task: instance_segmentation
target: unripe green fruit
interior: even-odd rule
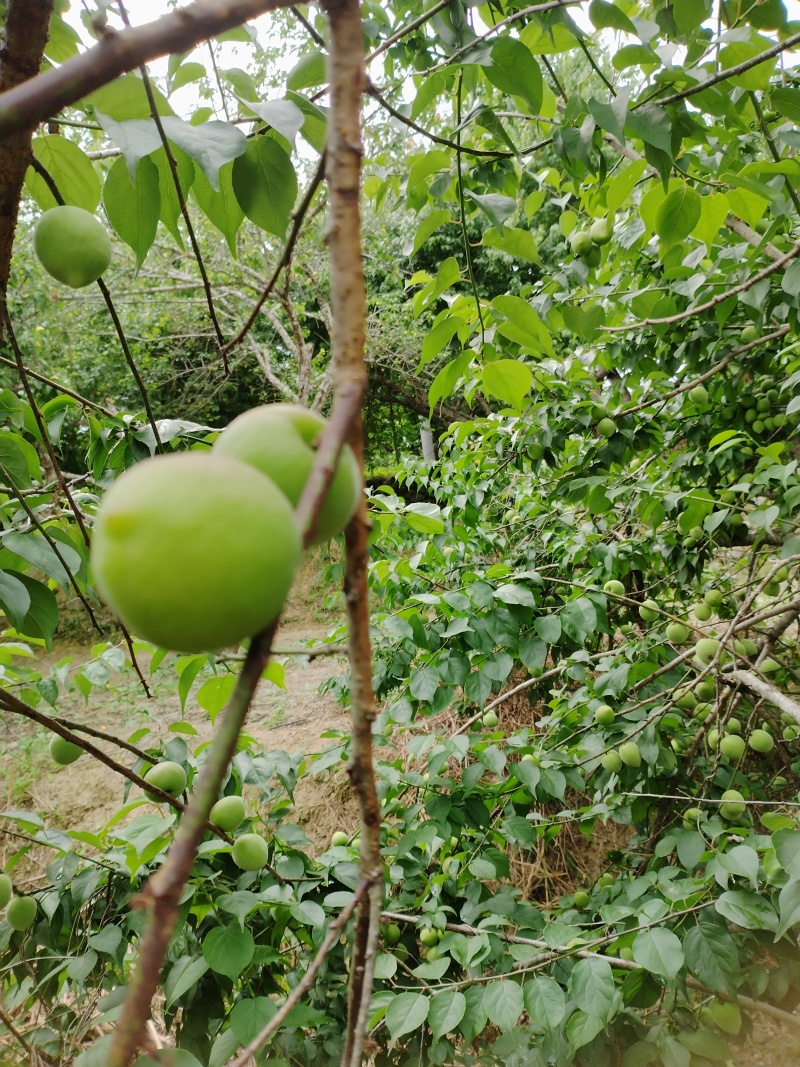
[[[759,666],[760,671],[763,673],[771,673],[781,669],[779,663],[771,657],[766,657]]]
[[[521,762],[530,762],[538,765],[539,763],[538,757],[531,753],[525,753],[521,758]]]
[[[725,757],[733,761],[737,761],[742,758],[746,750],[746,744],[743,737],[734,733],[728,733],[722,739],[720,746],[720,750]]]
[[[440,952],[439,953],[438,942],[437,945],[434,945],[428,948],[425,954],[426,962],[432,963],[439,958]]]
[[[16,932],[21,932],[29,928],[35,920],[37,912],[37,900],[33,897],[16,897],[11,900],[6,909],[5,919]]]
[[[209,815],[209,821],[214,825],[225,831],[231,831],[237,828],[245,818],[245,805],[242,797],[237,795],[231,795],[222,798],[213,805]]]
[[[581,257],[588,267],[593,268],[597,267],[600,263],[602,258],[601,248],[594,243],[589,250]]]
[[[34,233],[34,251],[43,268],[53,277],[74,289],[81,288],[97,280],[110,265],[112,253],[111,241],[105,228],[90,212],[78,207],[65,205],[55,207],[45,212],[38,221]]]
[[[438,931],[430,927],[424,927],[419,934],[419,939],[423,945],[430,948],[437,945],[440,939]]]
[[[573,896],[573,901],[576,908],[581,909],[585,908],[589,904],[590,898],[588,893],[583,890],[577,890]]]
[[[670,642],[677,644],[681,644],[685,642],[689,636],[689,629],[681,623],[670,623],[666,629],[666,635]]]
[[[186,789],[187,777],[184,768],[179,764],[173,761],[164,761],[155,765],[145,774],[144,779],[149,785],[162,790],[174,797],[178,796]],[[158,803],[162,802],[161,798],[154,794],[146,792],[145,795],[152,801]]]
[[[11,880],[7,874],[3,873],[0,876],[0,909],[5,908],[11,898],[13,892],[13,888]]]
[[[787,725],[782,732],[782,738],[787,741],[792,741],[798,738],[798,730],[796,726]]]
[[[623,763],[617,751],[611,751],[604,754],[601,758],[601,764],[605,770],[611,773],[617,773],[622,769]]]
[[[268,862],[269,852],[268,844],[260,835],[253,833],[248,833],[237,838],[234,843],[232,853],[233,862],[244,871],[256,871],[264,868]]]
[[[83,754],[83,750],[80,746],[68,741],[59,735],[55,734],[51,737],[49,744],[49,753],[54,762],[60,765],[65,766],[75,762]]]
[[[688,830],[693,830],[697,829],[697,823],[701,816],[701,809],[697,807],[689,807],[684,813],[682,819],[683,827]]]
[[[784,565],[777,570],[773,576],[773,580],[779,583],[781,583],[787,580],[789,576],[789,572],[788,568]]]
[[[595,220],[591,226],[589,231],[592,241],[597,245],[604,245],[612,239],[613,235],[613,220],[609,215],[607,218]]]
[[[742,1022],[740,1010],[736,1003],[713,1000],[710,1006],[710,1010],[713,1020],[719,1029],[728,1034],[737,1035],[740,1031]]]
[[[781,584],[778,582],[773,580],[766,584],[763,591],[766,596],[778,596],[781,591]]]
[[[699,702],[693,710],[694,717],[701,723],[707,719],[713,709],[711,704],[706,702]]]
[[[741,342],[744,344],[748,344],[758,339],[759,333],[755,325],[749,324],[742,329],[740,336]]]
[[[332,835],[331,842],[331,847],[341,847],[347,845],[349,840],[347,833],[341,831],[337,831]]]
[[[265,628],[277,617],[289,592],[302,548],[293,510],[283,494],[270,480],[246,464],[212,453],[188,453],[145,460],[123,474],[103,498],[94,529],[91,558],[98,586],[111,607],[134,633],[160,646],[182,652],[201,652],[236,644]]]
[[[574,231],[569,238],[570,247],[574,255],[579,256],[583,256],[587,255],[593,246],[592,236],[586,231]]]
[[[401,936],[401,930],[399,926],[393,922],[383,927],[382,932],[384,942],[388,945],[393,946],[399,943]]]
[[[606,438],[610,438],[616,433],[617,429],[616,423],[611,418],[602,418],[597,425],[597,430],[600,435]]]
[[[632,948],[629,946],[623,946],[619,951],[619,958],[623,960],[630,961],[634,961],[634,956]]]
[[[774,747],[775,742],[771,735],[765,730],[761,729],[756,729],[750,735],[748,739],[749,746],[756,752],[762,754],[769,753]]]
[[[734,640],[734,648],[737,654],[748,657],[752,657],[756,655],[758,651],[758,646],[754,640],[747,638]]]
[[[604,889],[609,888],[615,884],[615,879],[613,875],[607,872],[599,877],[598,884],[599,888]]]
[[[729,718],[726,723],[725,726],[728,732],[732,734],[741,734],[742,729],[742,725],[739,719],[735,718]]]
[[[488,711],[482,716],[482,724],[488,728],[495,728],[498,724],[498,715],[493,711]]]
[[[786,424],[787,420],[786,416],[783,412],[779,412],[772,416],[772,421],[775,428],[779,429],[783,428]]]
[[[703,678],[695,687],[694,692],[701,701],[709,701],[715,698],[716,694],[716,688],[714,682],[707,678]]]
[[[693,693],[689,692],[685,692],[677,699],[676,704],[679,707],[685,710],[691,710],[696,707],[697,700]]]
[[[737,496],[735,492],[729,490],[725,490],[719,493],[719,498],[722,503],[728,504],[732,504],[736,502]]]
[[[742,815],[746,809],[744,798],[739,791],[731,789],[723,792],[721,799],[724,803],[721,806],[721,813],[724,818],[730,821]]]
[[[756,419],[752,424],[752,429],[755,434],[761,434],[765,431],[765,426],[764,421],[760,419]]]
[[[742,514],[738,512],[735,512],[730,515],[728,519],[728,523],[732,526],[737,527],[743,525],[744,521],[744,518]]]
[[[700,621],[707,621],[711,618],[712,612],[711,608],[705,602],[701,602],[693,606],[692,611],[696,618]]]
[[[756,411],[763,414],[770,410],[770,404],[769,400],[765,397],[760,397],[756,403]]]
[[[625,588],[622,582],[615,579],[611,579],[604,584],[603,591],[608,594],[619,596],[625,595]]]
[[[708,393],[706,389],[702,384],[698,384],[688,391],[688,396],[693,403],[698,406],[705,406],[708,401]]]
[[[613,723],[615,716],[614,709],[607,705],[602,705],[594,710],[594,719],[596,723],[603,726],[607,726]]]
[[[621,633],[625,635],[630,635],[636,632],[633,624],[629,623],[621,624],[619,628]]]
[[[713,609],[719,608],[724,603],[724,595],[720,590],[711,588],[706,590],[703,595],[703,601]]]
[[[646,599],[640,606],[638,610],[639,616],[643,621],[652,622],[659,618],[660,613],[659,606],[653,599]]]
[[[788,785],[788,781],[783,775],[778,775],[773,778],[771,785],[775,788],[784,788]]]
[[[697,658],[701,663],[708,664],[716,654],[719,648],[719,640],[712,638],[702,638],[695,644],[695,654]]]
[[[543,446],[538,442],[533,442],[527,446],[527,453],[530,459],[536,462],[542,459],[544,452]]]
[[[293,508],[297,506],[314,462],[318,440],[327,424],[324,418],[299,406],[287,404],[269,404],[252,409],[234,419],[214,445],[214,453],[251,465],[272,480],[286,497]],[[313,543],[324,543],[343,530],[354,514],[362,495],[361,473],[351,448],[347,444],[342,449],[333,479],[317,522]]]
[[[789,991],[790,983],[790,977],[788,971],[780,967],[770,972],[768,980],[767,991],[769,999],[777,1004],[784,1000]]]
[[[619,756],[623,764],[632,768],[638,768],[641,764],[641,754],[638,745],[632,740],[621,745],[619,749]]]

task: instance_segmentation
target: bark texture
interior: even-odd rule
[[[0,57],[0,93],[5,93],[38,74],[49,32],[49,23],[53,8],[53,0],[8,0]],[[31,159],[31,130],[23,130],[0,139],[0,293],[4,298],[7,288],[13,243],[17,220],[20,197],[26,171]]]

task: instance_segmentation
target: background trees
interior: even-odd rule
[[[369,392],[365,410],[368,466],[396,468],[371,478],[374,683],[381,705],[374,732],[385,916],[367,1025],[379,1062],[699,1065],[729,1059],[728,1045],[762,1013],[793,1027],[798,872],[797,467],[797,132],[800,108],[792,51],[800,30],[783,4],[613,3],[462,6],[450,4],[364,7],[361,16],[368,57],[363,190]],[[133,652],[214,717],[234,688],[236,665],[205,656],[177,659],[107,634],[80,670],[44,669],[31,652],[58,639],[60,589],[97,617],[84,540],[99,495],[118,472],[158,449],[206,448],[224,422],[253,403],[290,398],[327,412],[333,389],[331,272],[323,250],[329,207],[318,169],[325,133],[328,23],[312,9],[276,14],[269,38],[238,29],[240,66],[228,65],[224,41],[170,57],[166,78],[131,72],[42,120],[24,173],[24,142],[5,142],[5,192],[26,177],[8,299],[0,457],[4,481],[0,598],[5,615],[3,708],[51,727],[67,690],[109,686],[111,671],[134,671]],[[224,791],[249,795],[249,822],[270,831],[270,869],[243,877],[230,861],[230,843],[209,836],[192,871],[162,975],[166,1021],[189,1063],[225,1064],[266,1025],[310,972],[306,998],[281,1021],[261,1056],[268,1062],[335,1063],[343,1057],[347,925],[353,892],[363,892],[353,835],[312,857],[290,811],[298,778],[332,773],[350,753],[351,732],[341,730],[317,759],[263,752],[245,736]],[[127,903],[168,850],[177,817],[138,808],[138,790],[98,833],[48,829],[27,809],[4,820],[55,853],[37,888],[39,920],[25,933],[0,924],[6,996],[20,1058],[34,1049],[65,1064],[96,1036],[94,1005],[113,1012],[141,927]],[[116,244],[106,289],[66,301],[30,256],[29,225],[57,198],[105,214]],[[183,718],[166,744],[147,732],[119,740],[113,762],[130,777],[159,755],[184,764],[191,780],[205,757]],[[62,64],[85,47],[56,11],[43,64]],[[419,459],[420,419],[436,428],[438,461]],[[236,338],[269,277],[273,286],[246,334]],[[107,1056],[103,1037],[80,1053],[83,1067]],[[41,1001],[51,1013],[47,1027],[29,1021]],[[10,2],[5,24],[13,57],[15,29]],[[11,878],[28,845],[8,854]],[[346,700],[346,676],[330,684]]]

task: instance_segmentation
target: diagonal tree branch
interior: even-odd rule
[[[121,75],[136,69],[146,62],[164,55],[189,51],[199,43],[269,11],[290,7],[288,0],[196,0],[196,2],[142,26],[120,31],[107,31],[98,44],[63,64],[0,96],[0,137],[35,128],[39,123]],[[25,10],[33,0],[23,0],[17,6]],[[41,6],[44,0],[34,0]]]

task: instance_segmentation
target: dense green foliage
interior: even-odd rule
[[[800,676],[797,669],[800,364],[797,353],[800,95],[790,54],[774,47],[800,31],[781,2],[605,1],[522,14],[514,3],[467,7],[454,0],[370,61],[364,187],[371,393],[367,403],[376,689],[382,703],[375,729],[387,905],[369,1028],[380,1067],[410,1063],[702,1067],[725,1062],[761,1002],[792,1009],[800,981],[796,939],[800,922]],[[314,199],[289,272],[224,370],[172,179],[140,76],[131,73],[69,111],[58,133],[39,131],[33,149],[67,203],[104,213],[116,238],[108,283],[156,419],[153,428],[100,295],[65,300],[34,260],[27,241],[34,218],[55,202],[40,172],[30,171],[9,302],[21,360],[75,392],[15,376],[18,354],[7,337],[0,414],[4,716],[16,710],[8,695],[57,716],[64,691],[103,689],[132,674],[129,645],[105,636],[85,666],[42,668],[36,653],[59,639],[59,601],[74,594],[97,607],[82,526],[115,476],[157,449],[207,449],[224,422],[257,402],[289,398],[323,411],[330,400],[328,274],[323,252],[324,194]],[[181,923],[164,971],[165,1020],[187,1057],[180,1067],[222,1067],[272,1016],[302,975],[358,882],[354,838],[314,855],[292,812],[300,779],[334,783],[350,750],[345,730],[314,757],[264,750],[244,735],[224,793],[246,795],[247,818],[232,834],[259,832],[269,841],[269,866],[244,874],[231,860],[231,841],[208,834],[181,902]],[[236,66],[218,41],[216,74],[203,51],[169,59],[169,79],[154,86],[226,340],[240,327],[280,255],[294,207],[324,144],[324,55],[286,15],[277,15],[291,69],[240,31]],[[25,1033],[58,1063],[97,1067],[106,1038],[78,1055],[95,1025],[117,1006],[143,919],[128,904],[169,847],[178,814],[152,805],[120,778],[123,807],[97,833],[48,827],[33,810],[5,813],[3,823],[30,838],[5,864],[11,877],[34,841],[54,850],[36,893],[39,916],[27,932],[0,922],[3,1007],[24,1018],[44,1003],[48,1020]],[[258,1063],[334,1065],[341,1055],[349,952],[345,926],[305,1000],[287,1017]],[[233,689],[235,664],[205,654],[175,658],[137,641],[135,648],[180,697],[216,716]],[[184,718],[164,748],[143,728],[116,757],[137,773],[160,758],[182,764],[191,782],[205,755]],[[423,13],[420,5],[363,5],[369,50]],[[60,63],[81,47],[67,24],[55,17],[49,59]],[[429,417],[438,433],[438,460],[417,458],[420,420]],[[48,447],[67,471],[74,507],[56,483]],[[199,94],[178,117],[172,95],[193,84]],[[117,146],[122,155],[90,159],[86,153]],[[272,663],[268,682],[283,684],[282,665]],[[346,703],[348,678],[329,683]]]

